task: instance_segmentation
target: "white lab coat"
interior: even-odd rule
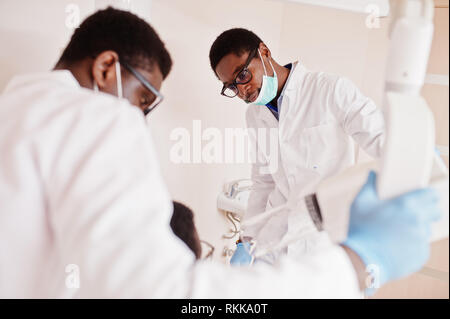
[[[262,265],[247,269],[232,269],[223,264],[208,262],[196,263],[192,252],[172,232],[169,225],[172,210],[169,196],[160,174],[151,138],[141,111],[124,100],[82,88],[69,71],[56,71],[46,73],[17,77],[9,84],[0,101],[0,298],[118,298],[219,298],[283,298],[360,297],[354,270],[346,254],[340,247],[330,246],[325,252],[301,261],[282,259],[276,268]]]
[[[297,62],[293,66],[278,102],[279,108],[279,122],[266,106],[249,105],[246,115],[248,129],[271,128],[278,130],[267,133],[265,141],[269,141],[271,133],[277,144],[278,156],[272,155],[259,145],[257,139],[252,142],[257,144],[259,161],[252,166],[252,178],[254,186],[249,198],[248,209],[245,218],[250,218],[271,208],[284,204],[290,196],[299,196],[311,194],[320,181],[347,168],[355,163],[355,142],[370,155],[374,157],[379,157],[384,137],[384,119],[381,110],[368,98],[364,96],[349,79],[321,72],[310,72],[301,63]],[[262,245],[272,245],[280,241],[291,226],[296,232],[300,225],[294,225],[294,220],[298,221],[305,217],[294,216],[302,212],[286,211],[246,230],[246,235],[253,237]],[[307,238],[297,243],[295,250],[303,250],[299,247],[314,246],[318,236],[312,236],[308,242]],[[277,170],[267,174],[267,168],[277,166]]]

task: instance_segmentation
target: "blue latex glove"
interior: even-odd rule
[[[246,242],[242,243],[242,242],[237,244],[237,247],[229,263],[233,266],[241,266],[250,265],[252,260],[252,256],[250,254],[250,248],[251,246],[249,242]]]
[[[436,146],[435,148],[435,153],[439,156],[441,156],[441,152]]]
[[[403,277],[420,270],[429,258],[429,239],[431,235],[431,222],[439,219],[440,211],[438,206],[439,198],[437,192],[429,188],[414,191],[389,200],[379,200],[376,191],[376,173],[371,172],[366,183],[352,204],[348,237],[344,244],[354,251],[359,255],[366,266],[379,270],[377,279],[380,286],[389,281]]]

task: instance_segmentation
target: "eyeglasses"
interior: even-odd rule
[[[146,80],[144,76],[132,67],[127,63],[125,62],[121,62],[121,65],[131,73],[140,81],[143,86],[151,92],[152,92],[155,97],[152,102],[151,105],[144,110],[144,114],[147,115],[152,111],[164,100],[164,96]]]
[[[244,67],[243,68],[237,75],[232,84],[226,85],[223,86],[221,93],[224,96],[231,98],[233,98],[238,95],[239,92],[238,85],[246,84],[250,82],[252,79],[252,74],[248,69],[248,67],[253,58],[255,57],[257,51],[256,49],[251,52],[250,53],[248,57]]]

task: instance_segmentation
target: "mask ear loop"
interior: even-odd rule
[[[258,48],[258,52],[260,56],[264,70],[266,76],[268,76],[268,75],[264,62],[262,58],[262,56],[259,49]],[[277,77],[275,70],[269,58],[269,63],[271,66],[274,74],[273,77]]]
[[[264,62],[262,58],[262,56],[259,49],[258,48],[258,53],[262,62],[263,67],[264,69],[265,75],[268,76],[266,68]]]
[[[120,63],[117,61],[115,65],[116,69],[117,91],[118,89],[118,98],[122,98],[123,96],[122,89],[123,91],[121,79],[121,72]],[[99,92],[98,84],[97,83],[94,78],[94,83],[93,88],[94,92]]]
[[[120,100],[123,96],[122,87],[122,83],[121,70],[119,61],[116,61],[115,68],[116,66],[116,77],[117,83],[118,97]]]
[[[277,76],[276,71],[275,73],[275,69],[272,64],[270,59],[269,58],[269,63],[271,66],[273,70],[274,75],[272,76],[276,78]]]

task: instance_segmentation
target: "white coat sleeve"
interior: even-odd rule
[[[337,108],[340,120],[346,133],[353,138],[358,145],[372,157],[377,158],[381,156],[381,150],[384,142],[385,134],[385,124],[383,115],[381,109],[369,98],[363,95],[353,82],[346,78],[339,78],[336,82],[334,94],[333,98],[334,104]]]
[[[64,141],[53,164],[52,176],[46,186],[49,196],[49,207],[50,223],[62,265],[77,265],[80,275],[79,288],[75,290],[61,286],[69,297],[82,298],[259,298],[319,298],[333,297],[356,298],[360,296],[355,273],[347,256],[341,248],[333,246],[320,254],[301,261],[285,260],[273,267],[259,265],[249,269],[232,269],[222,264],[210,262],[195,263],[193,254],[172,232],[169,225],[171,215],[170,200],[160,174],[151,139],[142,117],[137,110],[123,110],[100,115],[91,121],[85,121],[83,117],[75,118],[64,135]],[[65,269],[56,269],[60,274]]]

